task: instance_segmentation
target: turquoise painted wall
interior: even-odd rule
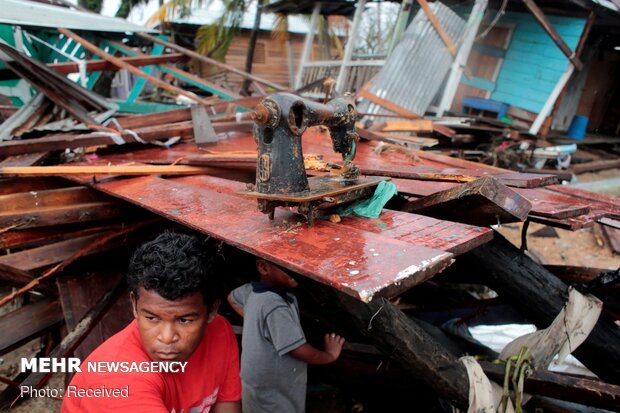
[[[515,26],[511,41],[493,91],[491,95],[491,99],[507,103],[532,112],[539,112],[558,81],[568,65],[568,60],[562,52],[531,14],[525,13],[509,12],[500,20],[500,24],[510,24]],[[586,23],[586,19],[567,17],[547,16],[571,50],[575,50]]]

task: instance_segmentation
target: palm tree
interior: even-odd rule
[[[254,53],[261,21],[263,6],[269,4],[270,0],[218,0],[224,4],[224,14],[213,24],[201,26],[196,33],[197,52],[223,62],[234,37],[239,31],[245,13],[256,3],[256,11],[254,24],[250,35],[250,39],[246,56],[245,71],[251,74]],[[162,24],[169,22],[174,16],[183,17],[190,15],[193,9],[199,7],[209,7],[215,0],[169,0],[159,8],[149,20],[150,25],[158,21]],[[342,55],[343,47],[327,20],[321,16],[319,20],[319,26],[327,28],[318,32],[319,41],[323,41],[333,43],[338,53]],[[273,37],[284,43],[288,40],[288,21],[285,15],[279,15],[272,33]],[[339,16],[330,16],[328,21],[338,26],[349,22]],[[247,79],[243,84],[242,91],[247,95],[250,83]],[[126,2],[144,2],[148,0],[122,0]]]

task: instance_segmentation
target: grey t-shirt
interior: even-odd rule
[[[262,283],[253,283],[240,286],[232,292],[233,300],[244,309],[244,318],[241,361],[242,397],[243,413],[303,413],[305,408],[307,364],[294,358],[288,353],[307,342],[300,324],[299,310],[296,298],[291,293],[281,293],[270,290]]]

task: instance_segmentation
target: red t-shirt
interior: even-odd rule
[[[151,362],[142,346],[136,320],[98,347],[81,365],[82,373],[76,373],[65,393],[61,413],[95,412],[170,413],[208,413],[215,402],[237,401],[241,399],[241,385],[239,375],[239,362],[237,342],[231,327],[226,319],[218,315],[206,328],[203,340],[187,361],[184,373],[160,372],[93,372],[87,370],[88,362]],[[107,393],[99,392],[97,397],[77,397],[79,389],[106,389]],[[122,389],[116,392],[117,396],[110,396],[113,389]]]

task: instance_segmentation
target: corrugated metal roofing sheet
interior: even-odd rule
[[[424,12],[420,10],[410,25],[370,87],[369,91],[379,97],[390,101],[419,115],[423,115],[432,101],[450,69],[454,58],[451,54]],[[438,20],[454,43],[459,47],[465,32],[466,22],[455,13],[451,9],[439,2],[428,4]],[[359,112],[382,114],[387,114],[391,112],[364,99],[358,107]]]
[[[156,32],[156,31],[128,22],[123,19],[103,16],[93,13],[84,12],[70,8],[50,5],[32,1],[24,0],[0,0],[0,23],[14,25],[34,27],[65,28],[77,30],[112,32]]]

